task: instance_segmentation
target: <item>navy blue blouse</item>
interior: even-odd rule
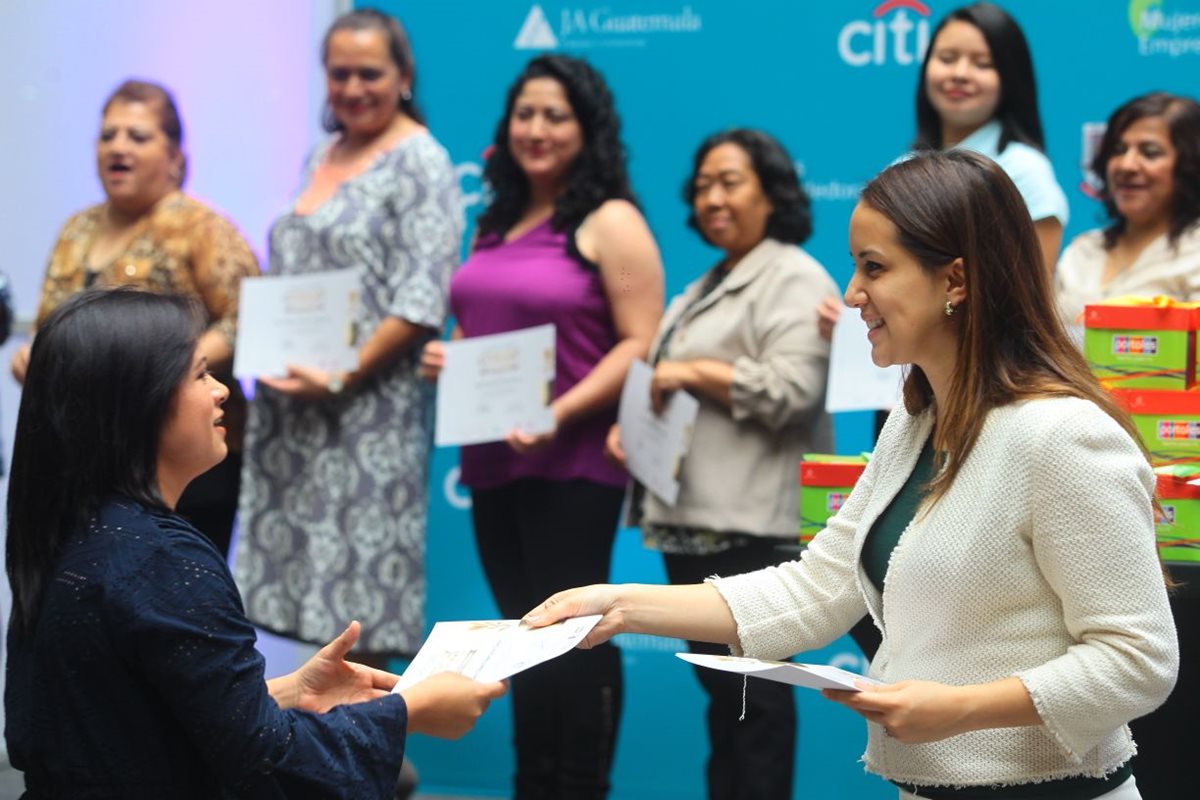
[[[391,798],[406,742],[406,706],[398,694],[321,713],[280,709],[266,689],[263,660],[228,567],[213,545],[180,517],[120,498],[107,504],[82,532],[68,540],[45,593],[35,629],[25,638],[8,634],[5,736],[12,765],[25,773],[27,798],[152,798],[277,797]]]

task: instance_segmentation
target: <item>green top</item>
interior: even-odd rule
[[[862,566],[869,580],[882,593],[891,555],[901,536],[913,519],[924,496],[924,488],[934,474],[934,452],[931,438],[922,449],[913,471],[892,501],[872,526],[864,542],[861,557]],[[1006,798],[1044,798],[1056,800],[1090,800],[1116,788],[1132,774],[1131,765],[1127,762],[1104,779],[1082,776],[1046,781],[1041,783],[1006,786],[965,787],[958,789],[943,787],[919,787],[899,783],[895,785],[929,800],[1002,800]]]
[[[885,579],[891,555],[901,536],[914,517],[924,493],[923,488],[933,476],[933,449],[931,440],[926,442],[911,474],[889,505],[876,521],[869,532],[864,543],[861,558],[863,568],[873,585],[882,593]]]

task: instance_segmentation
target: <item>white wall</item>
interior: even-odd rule
[[[18,315],[27,319],[34,313],[46,259],[60,226],[71,212],[103,199],[94,166],[94,145],[103,99],[127,76],[160,81],[173,90],[183,118],[190,171],[187,191],[232,216],[262,257],[269,223],[283,209],[296,186],[305,154],[319,134],[319,111],[325,92],[317,52],[324,29],[349,0],[205,0],[191,3],[153,0],[0,0],[0,108],[4,109],[0,138],[0,267],[12,280]],[[9,357],[22,336],[0,349],[0,435],[7,464],[20,390],[8,374]],[[266,645],[269,675],[286,670],[303,654],[298,648],[269,640]],[[6,577],[0,577],[0,615],[6,625],[10,599]],[[7,482],[0,479],[0,492],[7,497]]]

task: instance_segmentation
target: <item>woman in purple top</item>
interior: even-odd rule
[[[645,357],[661,316],[664,289],[662,269],[655,241],[632,199],[612,97],[601,75],[583,60],[550,55],[533,58],[510,89],[485,174],[496,195],[480,218],[473,252],[451,281],[451,308],[457,320],[456,338],[491,334],[553,323],[556,331],[555,430],[538,436],[514,429],[503,442],[462,448],[462,482],[472,489],[472,514],[481,561],[502,615],[517,618],[549,591],[606,577],[626,478],[624,472],[604,459],[604,441],[630,361]],[[513,677],[516,760],[515,798],[605,797],[621,702],[620,654],[610,646],[571,654]],[[440,342],[426,346],[422,364],[427,377],[436,378],[445,358]]]

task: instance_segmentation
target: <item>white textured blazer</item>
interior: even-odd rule
[[[932,413],[910,416],[902,406],[892,412],[870,463],[849,499],[798,561],[741,576],[711,579],[730,607],[737,624],[741,652],[775,659],[828,644],[868,611],[884,636],[870,675],[888,683],[912,678],[962,686],[1017,676],[1029,691],[1043,725],[975,731],[927,744],[905,744],[886,736],[879,724],[869,724],[866,769],[894,781],[933,787],[1025,783],[1079,775],[1103,777],[1136,752],[1126,723],[1153,710],[1169,696],[1178,666],[1178,646],[1156,549],[1152,509],[1153,475],[1138,447],[1115,421],[1091,402],[1071,397],[1018,402],[989,412],[977,442],[948,491],[923,517],[919,512],[893,550],[882,595],[861,569],[860,554],[867,533],[909,476],[932,427]]]

